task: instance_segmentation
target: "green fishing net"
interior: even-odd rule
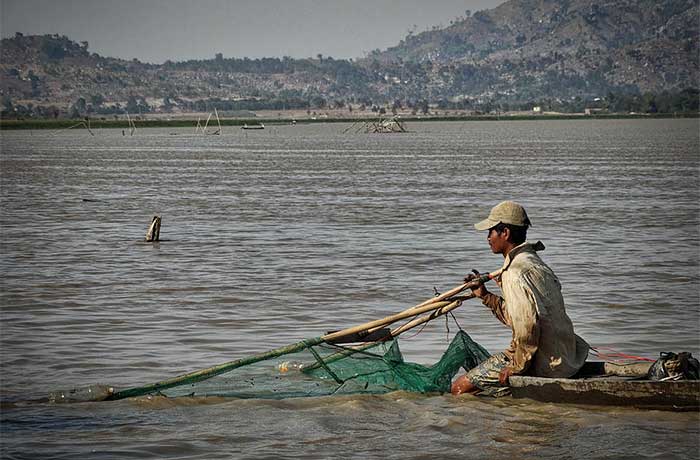
[[[326,343],[319,339],[311,339],[276,350],[193,373],[158,383],[116,392],[108,399],[113,399],[150,394],[158,394],[170,397],[195,396],[218,396],[225,397],[281,399],[285,398],[364,393],[379,394],[399,390],[423,393],[440,393],[449,392],[452,379],[460,368],[471,369],[490,355],[461,329],[455,336],[439,361],[430,367],[405,361],[399,348],[398,339],[349,347]]]

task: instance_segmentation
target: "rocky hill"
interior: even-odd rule
[[[653,108],[657,95],[680,98],[680,109],[697,110],[697,90],[700,86],[700,0],[510,0],[498,7],[454,19],[449,26],[409,35],[396,46],[382,52],[378,50],[355,62],[320,56],[316,59],[267,58],[263,59],[232,59],[217,55],[212,59],[155,65],[100,56],[89,52],[87,42],[76,43],[63,36],[22,36],[2,40],[0,63],[0,88],[4,117],[31,115],[47,117],[129,113],[210,111],[213,107],[226,111],[341,108],[345,110],[371,107],[377,110],[404,108],[426,111],[433,107],[488,111],[526,107],[538,104],[565,110],[580,110],[587,101],[606,99],[609,106],[614,98],[623,110],[631,110],[633,100],[644,109]]]
[[[696,0],[511,0],[494,9],[480,12],[453,22],[449,27],[409,36],[399,45],[373,57],[383,64],[404,68],[408,62],[427,63],[439,66],[444,77],[430,79],[441,93],[451,95],[490,92],[516,95],[520,98],[561,97],[598,93],[602,95],[609,91],[652,92],[697,87],[700,80],[699,52],[700,48],[700,1]]]
[[[89,53],[87,43],[76,44],[63,35],[25,36],[19,35],[2,41],[0,65],[0,89],[5,102],[43,107],[48,114],[59,112],[91,111],[98,114],[186,111],[207,111],[217,106],[221,109],[255,109],[295,107],[324,104],[337,93],[337,82],[343,81],[343,75],[359,75],[359,80],[363,80],[362,69],[347,61],[323,60],[300,60],[271,58],[259,59],[224,59],[219,55],[211,60],[174,63],[169,61],[161,65],[156,65],[105,57]],[[343,98],[349,91],[343,91]]]

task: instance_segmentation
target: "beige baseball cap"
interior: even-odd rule
[[[518,203],[511,201],[503,201],[492,208],[488,217],[473,226],[478,230],[487,230],[501,223],[529,227],[531,224],[526,212],[524,208]]]

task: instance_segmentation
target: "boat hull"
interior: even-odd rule
[[[544,402],[602,405],[628,406],[643,408],[673,410],[700,410],[700,381],[696,380],[662,381],[640,380],[615,376],[568,379],[560,379],[519,376],[511,376],[510,381],[513,398],[526,398]]]

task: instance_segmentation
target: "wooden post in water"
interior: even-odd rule
[[[128,111],[126,113],[128,123],[130,130],[130,135],[133,136],[136,130],[136,126],[134,122],[130,117]]]
[[[218,130],[213,134],[217,135],[221,135],[221,125],[217,109],[215,108],[214,112],[215,114],[218,126]]]
[[[148,242],[155,242],[159,241],[159,237],[161,224],[161,216],[154,216],[146,234],[145,241]]]
[[[203,133],[206,134],[208,127],[208,125],[212,115],[212,113],[209,113],[209,115],[202,130]]]

